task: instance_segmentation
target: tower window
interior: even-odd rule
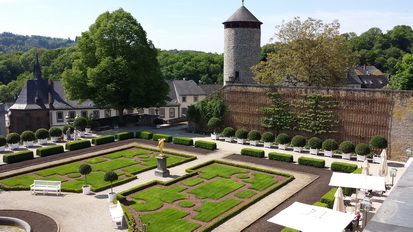
[[[239,81],[239,71],[235,71],[235,81]]]

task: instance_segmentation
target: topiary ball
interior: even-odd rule
[[[388,142],[384,136],[378,135],[376,135],[372,137],[369,143],[371,147],[379,149],[383,149],[387,148],[388,144]]]
[[[116,172],[110,171],[106,173],[105,173],[104,177],[104,181],[112,182],[118,180],[118,174],[117,176]]]
[[[80,117],[76,117],[73,123],[74,126],[81,131],[84,131],[88,123],[86,118],[81,116]]]
[[[251,130],[248,134],[247,136],[248,140],[256,141],[261,139],[261,137],[262,137],[260,132],[256,130]]]
[[[22,132],[21,136],[21,140],[24,141],[34,141],[36,138],[35,134],[34,133],[34,132],[28,130],[23,132]]]
[[[216,117],[212,117],[208,122],[208,124],[207,125],[212,128],[216,128],[220,127],[222,122],[221,121],[220,119]]]
[[[1,135],[0,136],[0,146],[5,146],[7,143],[6,137],[5,137]]]
[[[238,129],[235,134],[235,136],[239,139],[247,139],[248,133],[249,132],[245,129]]]
[[[83,175],[87,175],[87,174],[91,173],[92,169],[90,165],[88,164],[81,164],[78,169],[78,172]]]
[[[292,138],[291,143],[293,147],[303,147],[305,146],[307,141],[306,141],[305,137],[300,135],[297,135]]]
[[[35,135],[37,139],[47,139],[49,136],[49,131],[43,128],[39,128],[41,129],[36,130]]]
[[[265,142],[274,142],[275,140],[275,135],[271,132],[265,132],[262,136],[262,140]]]
[[[221,134],[221,137],[233,137],[235,134],[235,130],[231,127],[226,127]]]
[[[342,142],[339,146],[339,150],[344,153],[353,153],[355,151],[355,147],[353,143],[349,141],[346,141]]]
[[[322,148],[327,151],[333,151],[337,149],[338,149],[338,145],[336,141],[333,139],[326,139],[322,144]]]
[[[11,133],[7,135],[6,140],[8,144],[12,144],[19,143],[21,139],[20,135],[16,133]]]
[[[61,129],[57,127],[51,127],[49,130],[49,135],[52,137],[60,137],[62,134],[62,129]]]
[[[280,133],[276,138],[276,142],[279,144],[287,144],[291,142],[291,139],[289,135],[285,133]]]
[[[363,156],[368,155],[370,153],[370,149],[368,144],[362,143],[358,144],[355,148],[355,150],[356,154]]]
[[[317,137],[313,137],[308,140],[308,144],[311,149],[318,149],[322,148],[322,143],[321,139],[320,139]]]

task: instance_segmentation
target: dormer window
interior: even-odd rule
[[[186,96],[183,96],[182,98],[182,102],[186,102]]]

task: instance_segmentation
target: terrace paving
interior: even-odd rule
[[[303,173],[298,167],[302,165],[280,163],[280,162],[236,155],[232,154],[239,154],[242,148],[252,146],[217,141],[218,150],[204,154],[198,154],[180,150],[178,145],[166,144],[164,150],[183,153],[197,156],[197,159],[192,161],[169,169],[172,176],[166,178],[156,177],[153,170],[137,174],[138,179],[113,188],[115,192],[120,192],[153,180],[167,181],[185,174],[186,169],[210,160],[223,160],[235,163],[240,163],[291,174],[295,176],[295,180],[250,207],[221,225],[213,231],[275,231],[282,227],[266,222],[267,219],[289,205],[295,199],[302,202],[314,200],[307,198],[316,197],[299,190],[304,189],[308,191],[322,187],[326,189],[330,188],[325,182],[329,179],[330,171],[307,167],[311,171]],[[91,195],[85,195],[77,193],[64,193],[60,197],[52,193],[44,195],[43,194],[31,195],[29,191],[0,191],[0,209],[21,210],[29,210],[46,215],[54,219],[57,223],[61,232],[116,231],[127,231],[126,227],[119,230],[111,220],[108,208],[107,190]],[[159,129],[147,127],[126,127],[104,131],[91,136],[97,136],[117,133],[124,131],[148,131],[183,137],[189,137],[195,140],[204,140],[211,141],[210,137],[204,135],[189,133],[182,129],[182,125],[177,127]],[[129,141],[118,141],[116,146],[127,147],[131,143],[138,145],[155,148],[158,143],[151,141],[141,143],[137,140]],[[0,177],[23,170],[31,169],[35,166],[25,167],[3,172],[7,165],[0,165]],[[397,166],[398,174],[395,181],[404,173],[404,163],[390,161],[389,165]],[[53,160],[46,164],[37,164],[39,167],[81,156],[88,156],[79,151],[77,155],[60,160]],[[281,151],[294,155],[294,160],[301,156],[314,157],[306,152],[300,154],[292,151]],[[318,156],[317,158],[325,159],[328,167],[335,161],[342,161],[341,159]],[[370,163],[370,171],[374,176],[378,171],[378,164]],[[120,148],[111,144],[104,147],[108,151]],[[257,147],[259,149],[263,149],[267,153],[280,150]],[[380,206],[380,200],[376,200],[372,206],[376,209]],[[344,161],[351,163],[361,165],[361,162],[351,161]],[[94,149],[93,153],[103,151]],[[103,149],[103,144],[98,146]],[[388,182],[392,181],[388,176]]]

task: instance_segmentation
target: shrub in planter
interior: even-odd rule
[[[322,144],[323,151],[324,150],[329,151],[333,151],[338,149],[338,145],[336,141],[333,139],[326,139]]]
[[[263,143],[264,142],[268,142],[266,143],[274,142],[275,140],[275,135],[271,132],[265,132],[262,136]]]
[[[48,139],[49,135],[49,134],[48,130],[44,129],[45,128],[41,128],[37,130],[36,129],[35,136],[38,139]]]
[[[262,136],[261,135],[259,131],[255,130],[251,130],[247,135],[248,140],[252,140],[255,141],[260,140]]]
[[[242,150],[241,148],[241,155],[253,156],[255,157],[264,158],[265,156],[265,152],[263,150],[247,148],[243,148]]]
[[[383,149],[387,148],[388,144],[388,142],[384,136],[378,135],[376,135],[371,138],[369,143],[371,147],[379,149]]]
[[[14,163],[27,160],[33,159],[34,157],[33,151],[27,150],[28,151],[23,151],[10,154],[3,155],[3,162],[8,163],[6,164]]]
[[[362,156],[365,156],[370,153],[370,149],[368,145],[369,144],[361,143],[357,145],[355,149],[355,153]]]
[[[7,143],[6,137],[5,137],[1,135],[0,136],[0,146],[5,146]]]
[[[308,166],[312,166],[320,168],[324,168],[325,166],[325,160],[321,159],[310,158],[306,157],[299,157],[298,162],[299,164]]]
[[[343,153],[353,153],[355,151],[355,147],[353,143],[349,141],[343,141],[339,146],[339,150]]]
[[[276,142],[279,144],[287,144],[291,142],[291,140],[290,136],[285,133],[280,133],[276,138]]]
[[[7,135],[6,140],[8,144],[15,144],[20,142],[21,138],[19,134],[15,133],[11,133]]]
[[[213,129],[213,133],[216,134],[216,129],[217,129],[221,126],[222,122],[219,118],[215,117],[212,117],[208,122],[208,124],[207,125]]]
[[[188,146],[192,146],[193,144],[193,139],[189,138],[181,137],[174,137],[173,139],[173,143],[175,144],[179,144]]]
[[[85,176],[85,185],[83,186],[88,186],[87,181],[87,175],[91,173],[92,169],[90,165],[88,164],[81,164],[78,169],[78,172],[83,175]]]
[[[248,133],[249,132],[245,129],[238,129],[235,134],[235,137],[239,139],[247,139]]]
[[[235,135],[235,130],[231,127],[226,127],[220,135],[222,137],[234,137]]]
[[[43,157],[56,154],[63,153],[64,151],[64,150],[63,146],[59,145],[57,145],[53,146],[43,147],[36,150],[36,155],[42,157]]]
[[[313,137],[308,140],[308,144],[311,149],[318,149],[322,148],[322,143],[321,139],[320,139],[317,137]]]
[[[52,137],[61,137],[63,132],[61,131],[63,130],[57,127],[51,127],[49,130],[49,135]]]
[[[271,152],[268,154],[268,158],[271,160],[275,160],[287,162],[292,163],[293,161],[293,155],[280,153],[275,152]]]
[[[34,141],[36,138],[35,132],[34,134],[32,131],[27,130],[27,131],[22,132],[21,136],[21,140],[24,141]]]
[[[113,193],[113,191],[112,182],[118,180],[118,174],[117,176],[116,172],[110,171],[106,173],[105,173],[104,177],[104,181],[110,182],[111,189],[111,193]]]
[[[305,146],[307,142],[304,136],[298,135],[297,135],[293,137],[291,141],[291,145],[294,147],[303,147]]]
[[[84,131],[88,124],[88,122],[86,118],[81,116],[80,117],[76,117],[73,123],[74,127],[79,130],[82,131]]]
[[[340,162],[332,162],[331,166],[331,170],[334,171],[341,172],[350,173],[356,170],[358,166],[356,164],[352,164]]]
[[[73,133],[74,131],[74,127],[71,125],[65,125],[63,128],[63,133],[67,133],[66,132],[70,127],[70,133]]]
[[[195,147],[202,148],[210,150],[213,150],[217,149],[217,146],[215,142],[204,141],[202,140],[198,140],[196,141],[195,142]]]

